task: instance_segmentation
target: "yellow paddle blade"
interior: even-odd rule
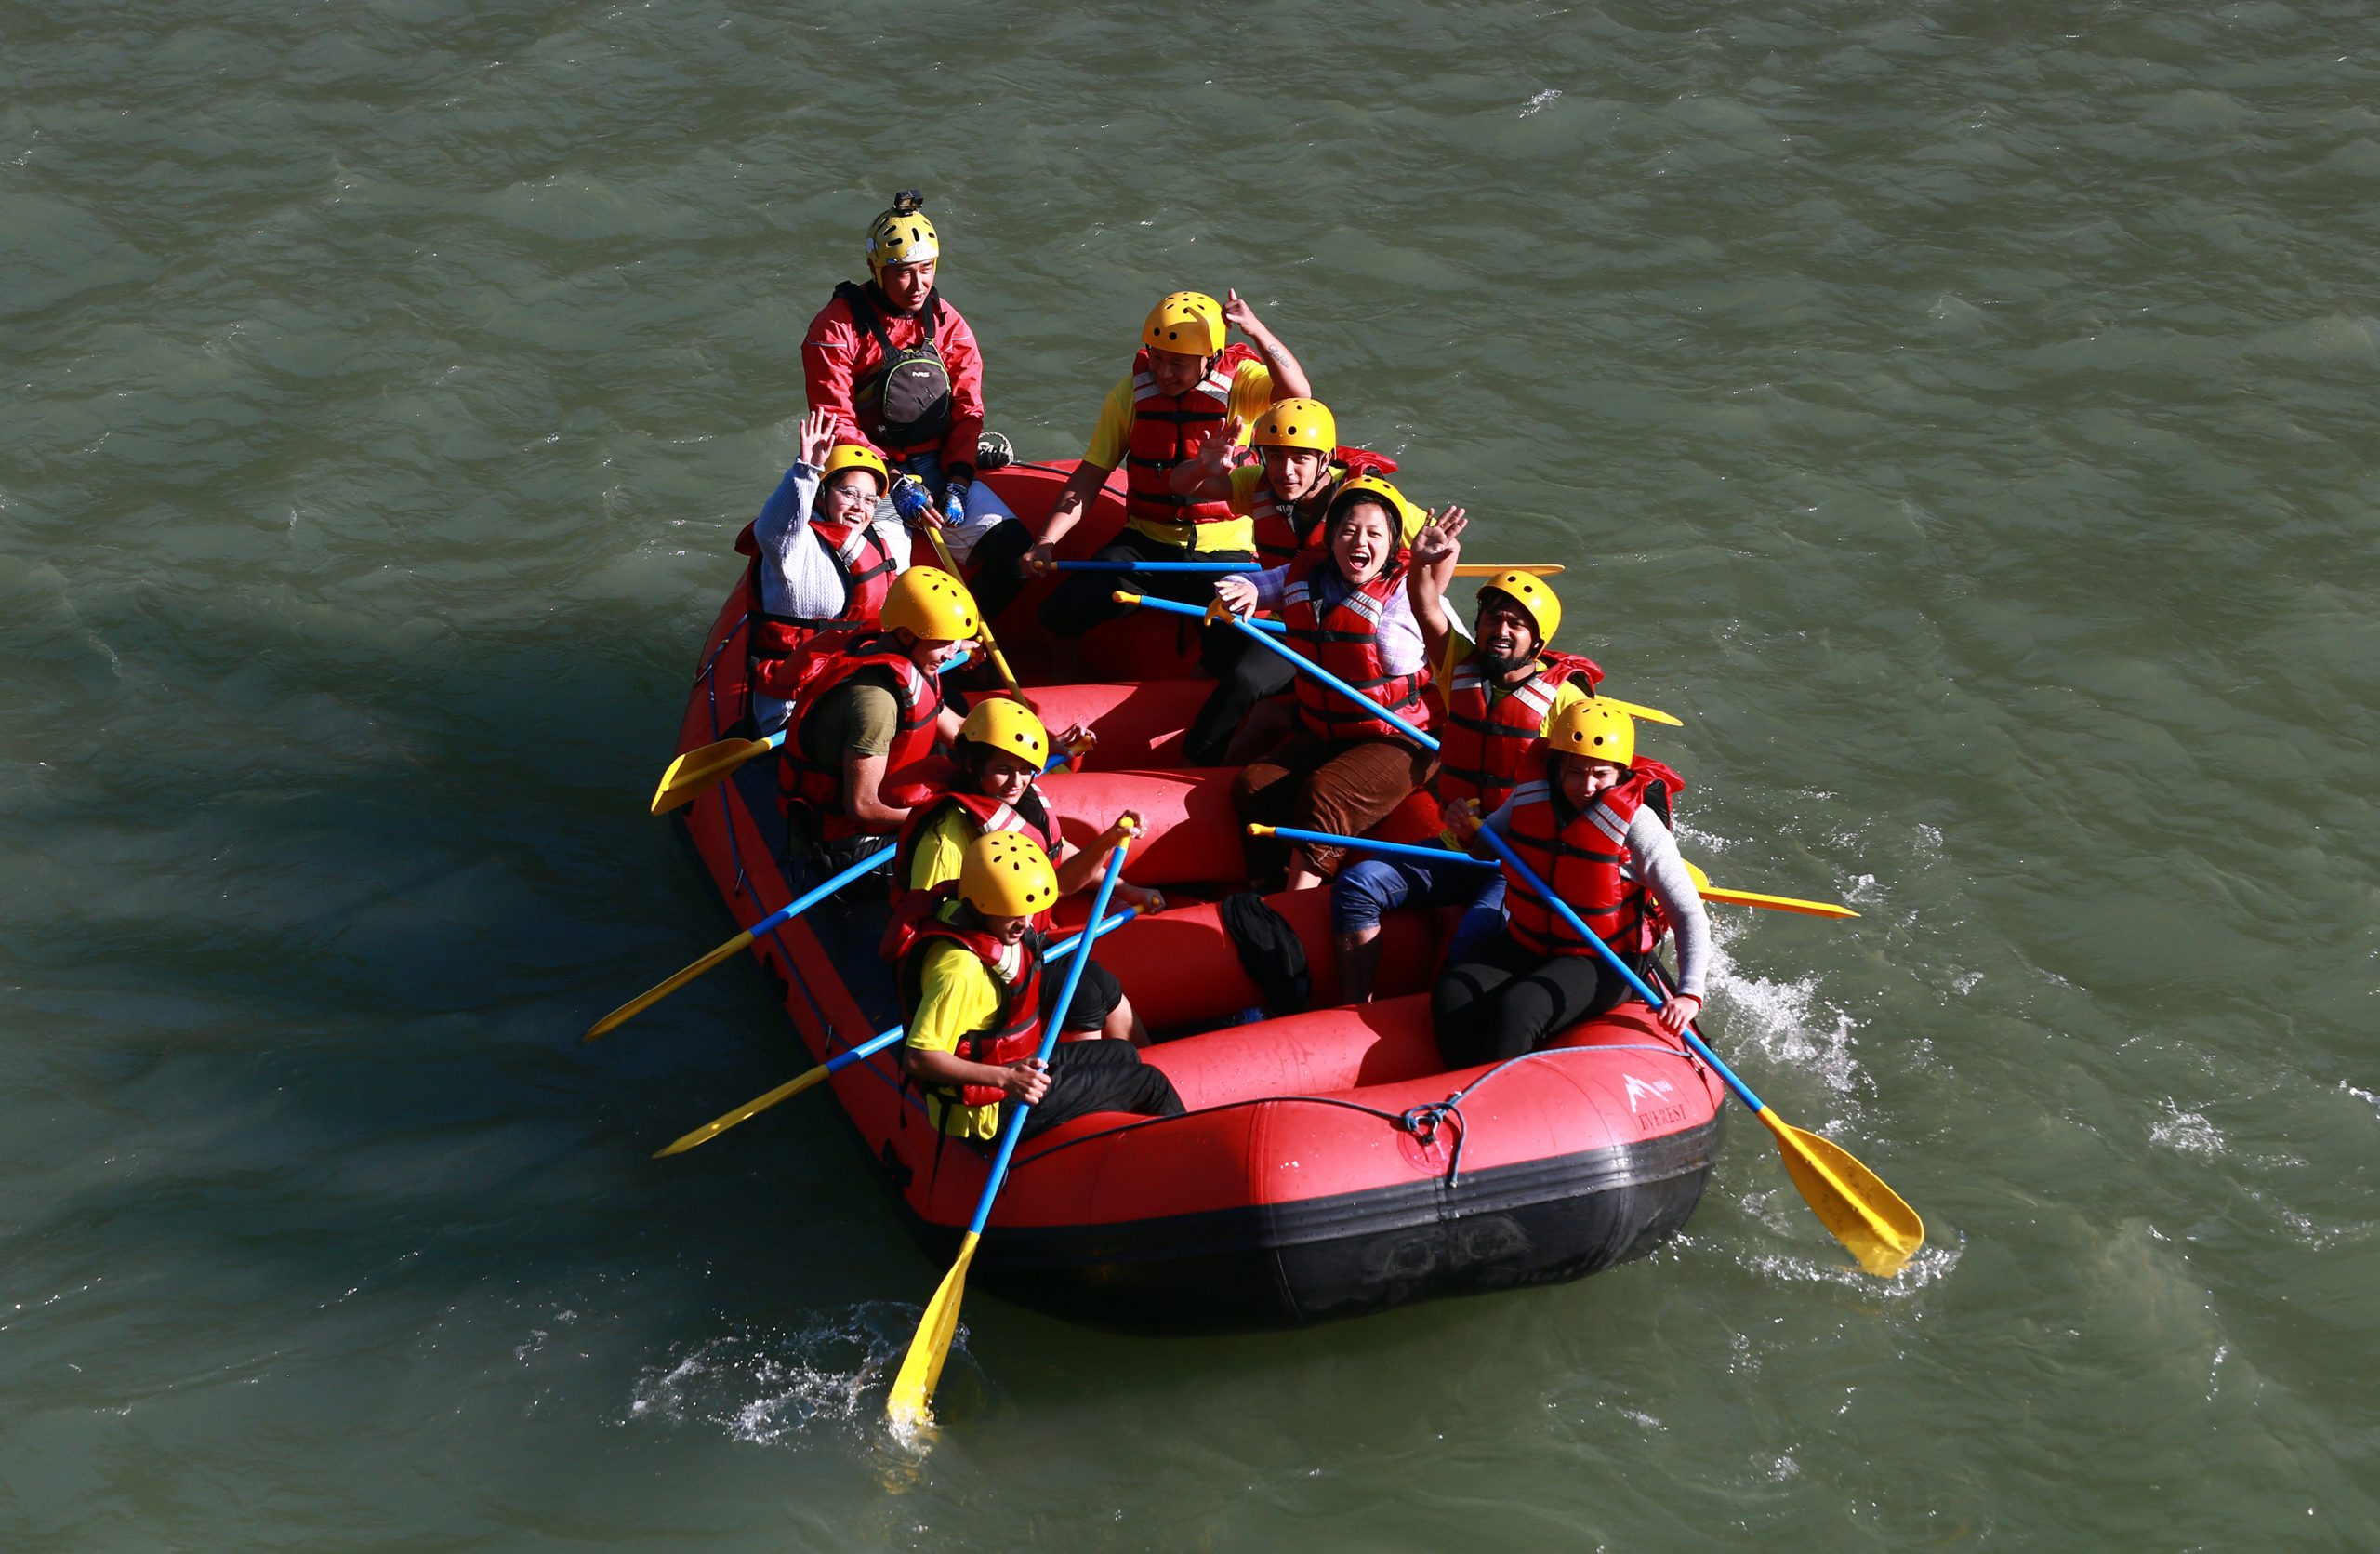
[[[1567,570],[1563,564],[1457,564],[1453,574],[1458,577],[1491,577],[1500,576],[1507,572],[1517,571],[1543,577],[1559,576]]]
[[[1855,918],[1861,915],[1847,908],[1830,903],[1720,888],[1712,885],[1707,873],[1691,860],[1683,860],[1702,899],[1833,918]]]
[[[1705,886],[1699,892],[1704,899],[1815,916],[1838,919],[1856,918],[1861,915],[1849,908],[1831,903]]]
[[[684,805],[747,761],[774,748],[766,741],[738,738],[716,742],[687,752],[673,761],[663,774],[651,804],[651,813],[656,816]]]
[[[887,1404],[888,1417],[896,1425],[913,1428],[932,1423],[931,1401],[955,1335],[966,1273],[980,1238],[976,1233],[966,1234],[956,1260],[925,1309],[911,1346],[896,1375]]]
[[[828,1076],[827,1065],[821,1064],[735,1109],[684,1135],[667,1147],[655,1152],[652,1158],[658,1159],[679,1154],[707,1141],[720,1134],[813,1086]]]
[[[610,1013],[588,1029],[582,1040],[590,1042],[603,1035],[753,943],[753,935],[747,931],[739,934],[654,987]]]
[[[1924,1242],[1923,1222],[1911,1207],[1850,1153],[1823,1137],[1783,1122],[1771,1109],[1757,1113],[1776,1137],[1789,1173],[1811,1210],[1868,1272],[1881,1278],[1893,1278]]]
[[[1593,699],[1630,714],[1633,717],[1672,726],[1683,726],[1683,721],[1677,717],[1660,710],[1623,700],[1598,693]]]
[[[1012,696],[1023,700],[1023,693],[993,634],[988,621],[978,608],[980,640],[992,660],[998,672]],[[926,530],[943,570],[955,578],[963,578],[964,574],[951,556],[939,528],[928,526]]]

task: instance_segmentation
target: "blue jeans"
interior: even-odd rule
[[[1467,950],[1504,927],[1505,878],[1501,870],[1484,870],[1463,856],[1449,852],[1446,863],[1402,857],[1371,857],[1342,869],[1331,883],[1331,914],[1333,929],[1342,935],[1377,927],[1388,911],[1409,905],[1432,908],[1458,905],[1468,908],[1459,922],[1448,954],[1449,964],[1461,959]]]

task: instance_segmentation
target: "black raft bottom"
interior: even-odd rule
[[[1699,1201],[1723,1131],[1716,1118],[1700,1128],[1633,1145],[1463,1174],[1450,1189],[1441,1178],[1329,1198],[1100,1227],[991,1229],[974,1263],[980,1284],[1019,1303],[1117,1331],[1186,1333],[1280,1328],[1378,1311],[1424,1299],[1575,1280],[1647,1254],[1684,1225]]]

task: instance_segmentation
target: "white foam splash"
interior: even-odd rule
[[[1772,980],[1739,973],[1725,944],[1746,928],[1745,923],[1712,918],[1712,950],[1708,984],[1714,1002],[1724,1003],[1729,1016],[1724,1023],[1730,1038],[1751,1040],[1768,1060],[1816,1074],[1836,1096],[1849,1099],[1861,1075],[1851,1050],[1856,1027],[1846,1011],[1819,1000],[1819,981],[1815,975],[1790,980]]]
[[[870,1394],[899,1361],[915,1322],[915,1309],[888,1303],[870,1303],[820,1317],[799,1330],[775,1329],[739,1324],[721,1335],[697,1342],[666,1363],[645,1367],[634,1385],[624,1422],[716,1427],[731,1440],[764,1446],[800,1434],[814,1426],[852,1426],[863,1418]]]
[[[1955,1238],[1949,1243],[1930,1238],[1891,1280],[1881,1280],[1867,1273],[1844,1255],[1755,1253],[1745,1257],[1745,1265],[1757,1273],[1790,1282],[1832,1284],[1888,1299],[1907,1299],[1952,1272],[1963,1252]]]
[[[2169,1115],[2166,1121],[2153,1125],[2150,1130],[2150,1141],[2182,1152],[2212,1157],[2222,1153],[2228,1145],[2224,1136],[2201,1113],[2182,1111],[2172,1100],[2164,1103]]]
[[[2376,1112],[2380,1112],[2380,1095],[2360,1088],[2348,1082],[2341,1081],[2341,1088],[2373,1107]]]
[[[1559,89],[1548,87],[1534,94],[1517,116],[1523,118],[1530,116],[1555,100],[1559,100],[1563,94]]]

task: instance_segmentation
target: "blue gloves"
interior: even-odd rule
[[[932,509],[932,499],[927,487],[913,475],[904,473],[895,479],[888,494],[903,521],[913,527],[923,525]]]
[[[967,497],[972,489],[972,481],[964,475],[955,475],[945,486],[941,504],[941,512],[945,524],[952,526],[961,525],[965,519]]]

